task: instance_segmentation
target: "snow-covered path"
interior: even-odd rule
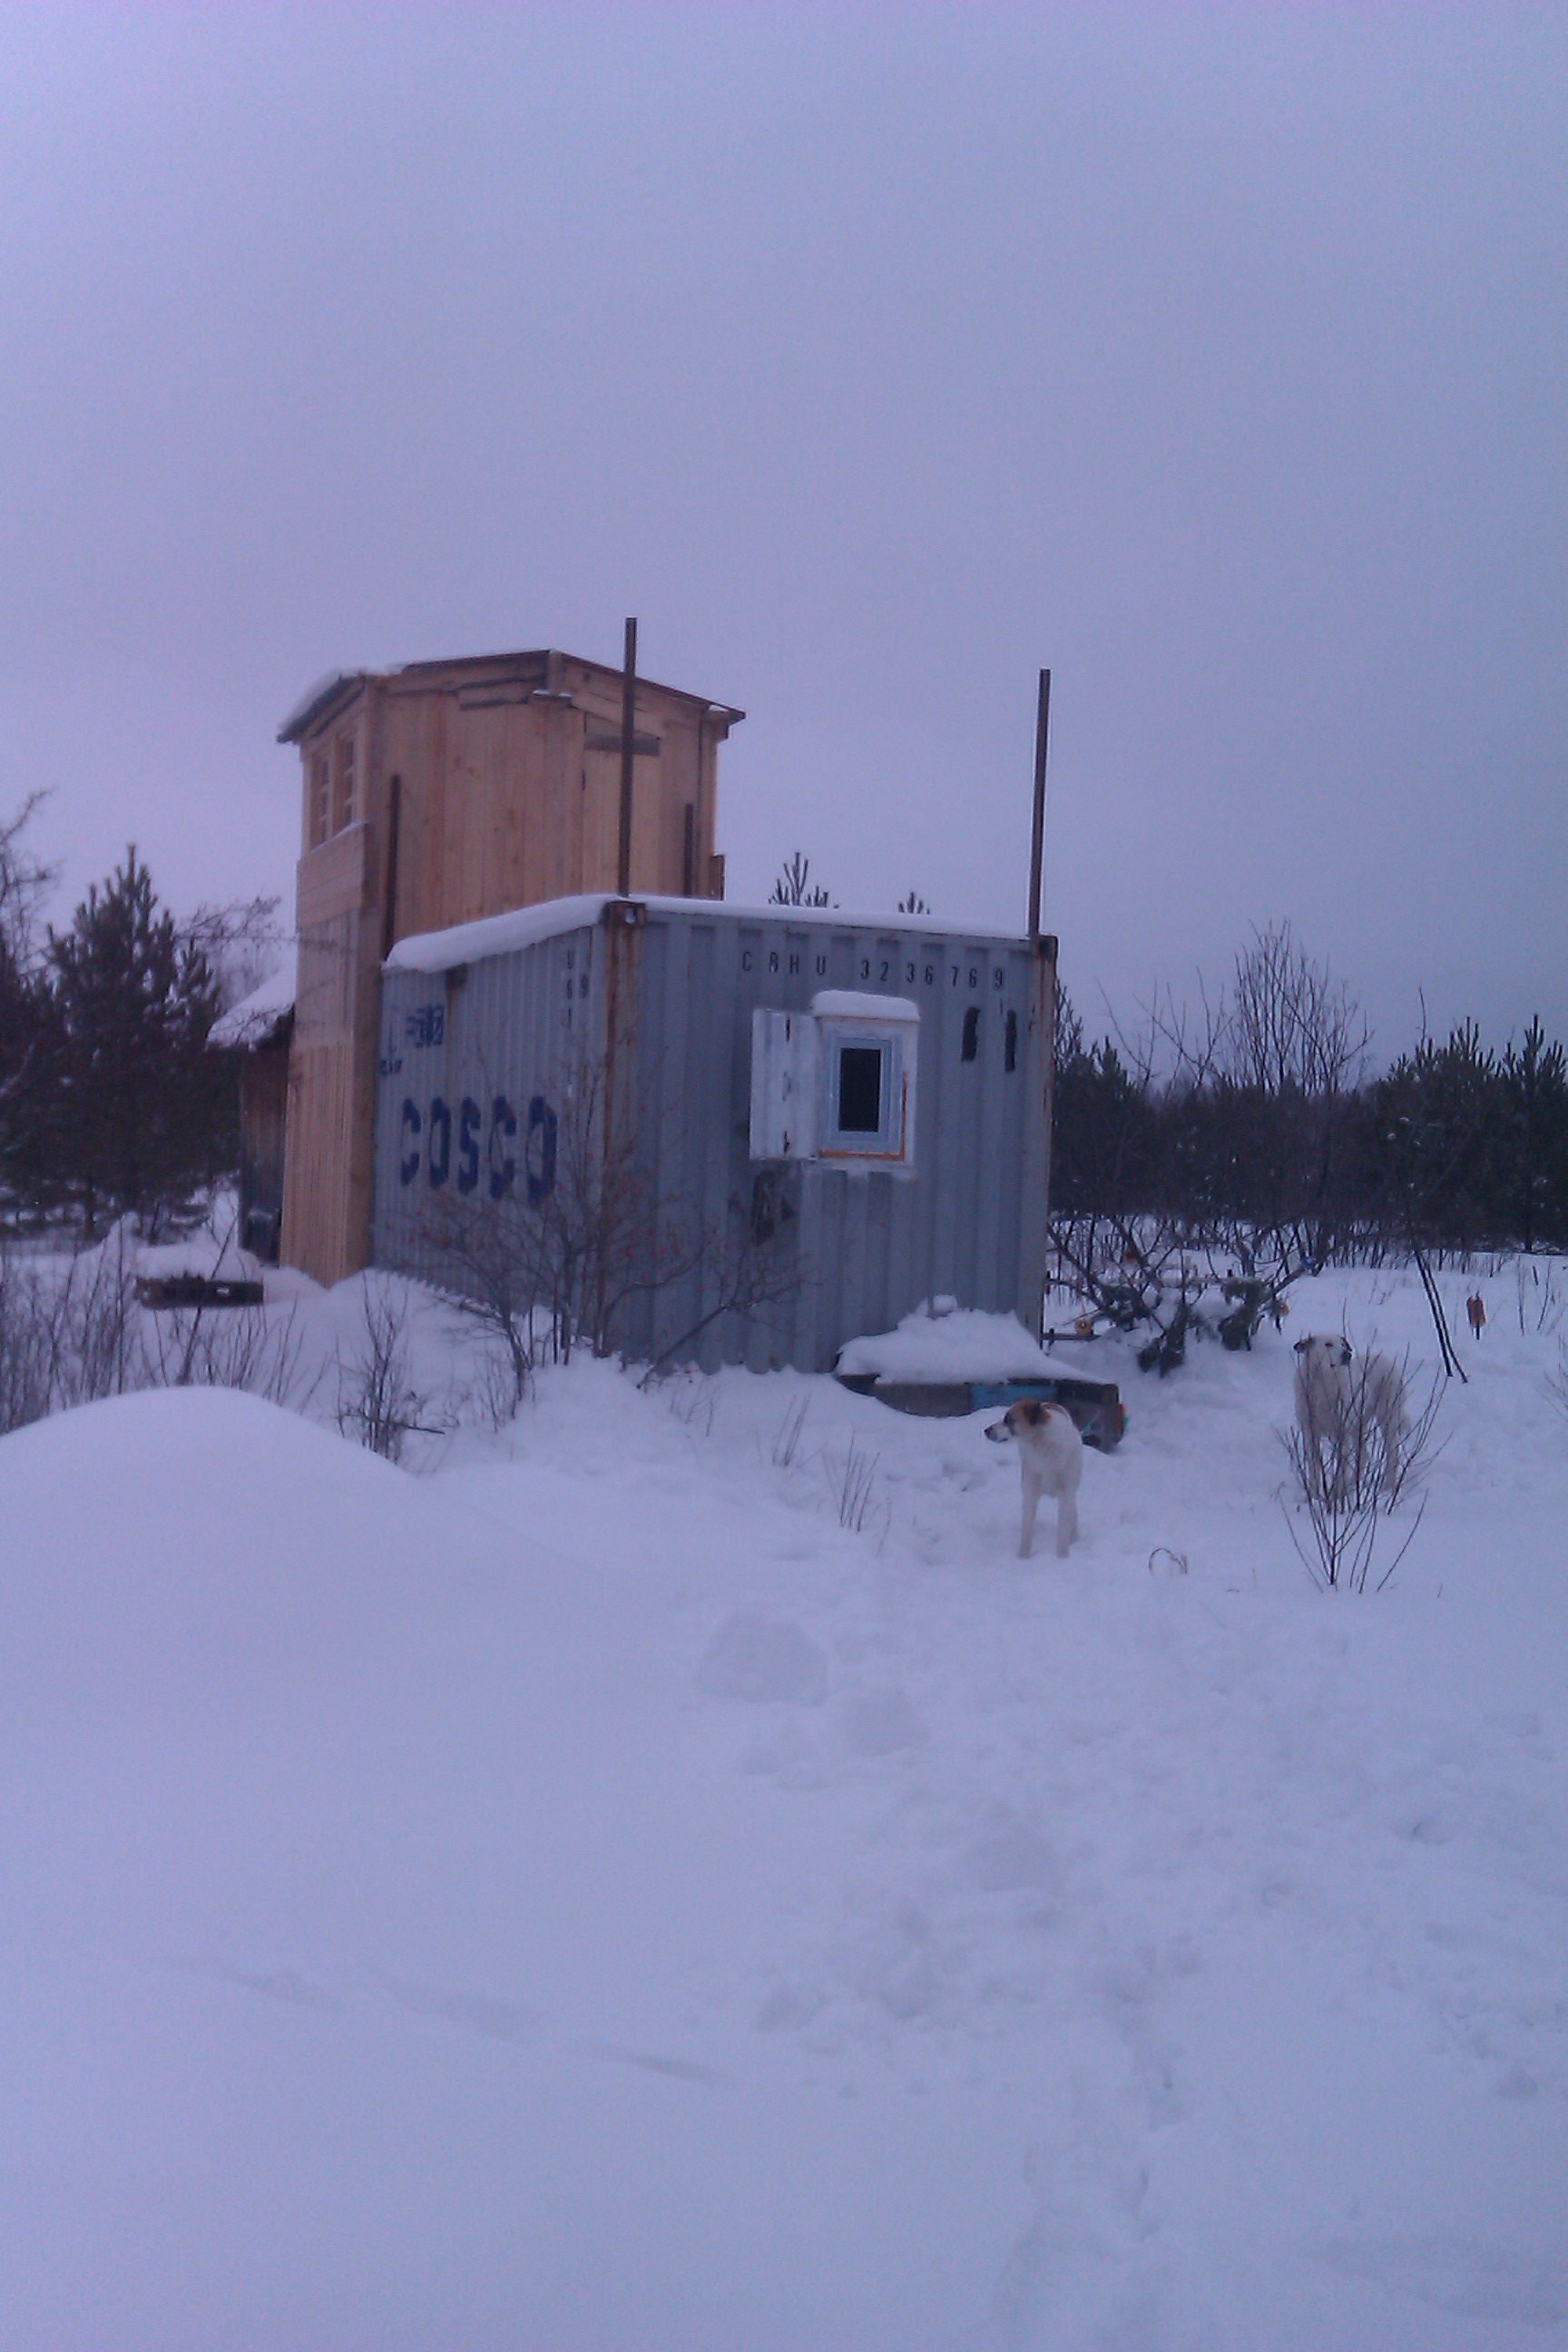
[[[1134,1412],[1124,1447],[1087,1462],[1079,1549],[1016,1561],[1016,1471],[973,1423],[911,1423],[819,1381],[735,1375],[649,1392],[593,1363],[553,1376],[502,1438],[462,1437],[413,1478],[252,1399],[192,1392],[125,1399],[0,1442],[7,1570],[0,1594],[0,1985],[10,2031],[0,2172],[0,2347],[1382,2347],[1479,2352],[1568,2338],[1568,2263],[1559,2251],[1568,2137],[1568,1437],[1541,1380],[1554,1351],[1495,1314],[1469,1388],[1449,1398],[1424,1524],[1394,1586],[1375,1601],[1311,1592],[1276,1505],[1289,1353],[1278,1338],[1239,1359],[1206,1348],[1163,1387],[1096,1352]],[[1300,1302],[1299,1328],[1376,1327],[1384,1345],[1423,1344],[1408,1288],[1363,1276]],[[866,1527],[840,1527],[832,1493],[851,1444],[874,1463]]]

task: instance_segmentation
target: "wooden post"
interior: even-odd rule
[[[634,616],[626,620],[622,712],[619,830],[618,892],[624,898],[630,895],[633,822],[633,791],[635,744],[635,697],[637,622]]]
[[[386,842],[383,883],[384,895],[382,955],[384,963],[390,955],[398,937],[396,921],[401,819],[401,776],[394,772],[389,781],[387,801]]]
[[[1039,954],[1047,738],[1051,673],[1048,668],[1041,669],[1039,678],[1035,766],[1029,908],[1029,939],[1033,951]]]

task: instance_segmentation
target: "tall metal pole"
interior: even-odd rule
[[[1032,948],[1037,952],[1042,930],[1040,927],[1047,741],[1051,671],[1047,668],[1040,670],[1035,761],[1033,822],[1029,896],[1029,940]]]
[[[622,711],[618,875],[618,894],[624,898],[630,894],[633,815],[633,788],[635,745],[635,710],[637,622],[634,616],[626,620]]]

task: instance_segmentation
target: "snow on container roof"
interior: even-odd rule
[[[699,915],[717,920],[790,927],[872,931],[882,936],[914,933],[921,937],[1026,944],[1019,932],[981,924],[944,924],[902,915],[854,914],[833,908],[741,906],[723,901],[649,896],[620,901],[616,894],[590,894],[550,900],[438,931],[410,936],[395,944],[384,969],[433,973],[522,949],[566,932],[595,927],[607,906],[621,903],[642,907],[651,915]],[[919,1018],[913,1010],[904,1015],[888,1013],[889,1004],[904,1002],[883,997],[867,998],[863,1003],[848,992],[843,993],[846,1008],[858,1013],[872,1005],[883,1018]]]
[[[605,893],[557,898],[437,931],[409,936],[395,944],[383,969],[433,973],[493,956],[513,952],[563,933],[595,927],[610,899]]]
[[[829,990],[818,992],[811,1000],[811,1012],[816,1017],[865,1019],[919,1024],[920,1014],[918,1006],[909,999],[859,992]]]

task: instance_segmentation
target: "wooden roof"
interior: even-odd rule
[[[405,691],[441,690],[478,673],[525,681],[536,677],[542,689],[569,665],[617,681],[624,676],[619,667],[551,648],[453,657],[404,665],[388,671],[332,672],[314,683],[297,702],[279,728],[277,739],[279,743],[298,743],[322,724],[370,679],[396,684]],[[744,719],[744,710],[643,677],[638,673],[637,688],[700,708],[731,726]]]

